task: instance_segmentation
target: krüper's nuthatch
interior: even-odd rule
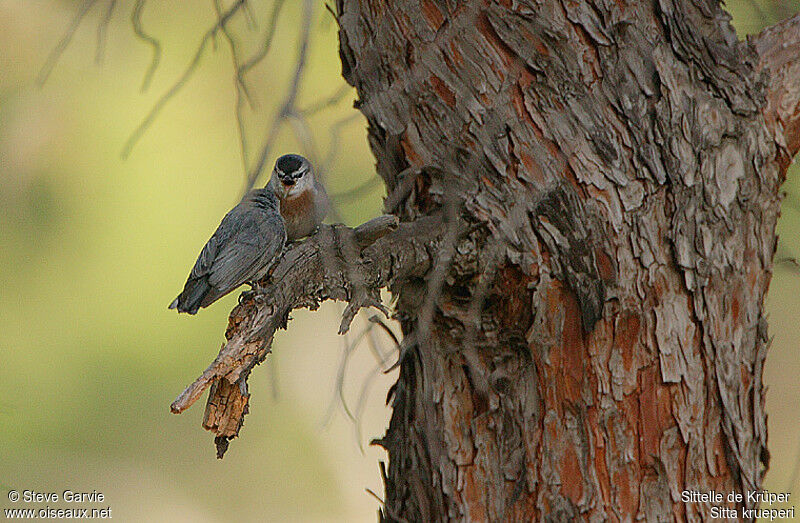
[[[218,228],[202,250],[179,296],[170,304],[169,308],[195,315],[199,308],[207,306],[246,282],[256,282],[266,274],[272,263],[282,250],[286,241],[286,228],[280,213],[280,200],[269,186],[251,192],[224,217]]]
[[[267,186],[277,195],[280,201],[280,211],[285,221],[288,240],[292,241],[311,234],[322,222],[329,210],[330,206],[327,194],[323,186],[315,178],[313,169],[310,162],[304,157],[294,154],[288,154],[278,158]]]

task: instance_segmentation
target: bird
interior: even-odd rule
[[[270,179],[267,185],[277,196],[280,201],[280,211],[286,225],[287,240],[294,241],[309,235],[315,231],[325,218],[330,208],[330,203],[324,187],[315,177],[313,168],[309,160],[297,154],[286,154],[277,159]]]
[[[265,275],[282,250],[286,242],[286,226],[280,212],[280,200],[270,186],[250,191],[239,204],[227,213],[210,239],[205,245],[189,275],[183,290],[168,307],[189,314],[196,314],[199,308],[206,307],[248,281],[253,285]]]

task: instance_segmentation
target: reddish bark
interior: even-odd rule
[[[369,139],[394,209],[405,222],[447,211],[454,201],[468,232],[455,237],[440,291],[426,277],[394,282],[398,316],[410,346],[391,396],[393,419],[381,443],[390,454],[383,518],[408,521],[469,520],[690,520],[709,516],[712,504],[681,502],[682,490],[740,492],[759,488],[767,461],[762,371],[768,341],[762,303],[771,274],[779,196],[788,158],[800,147],[798,84],[796,21],[763,36],[754,45],[738,42],[725,14],[715,2],[643,0],[625,2],[390,0],[337,0],[344,77],[359,90],[358,106],[369,122]],[[436,305],[429,326],[419,311],[432,299]],[[787,53],[777,43],[791,41]]]

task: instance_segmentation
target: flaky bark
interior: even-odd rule
[[[358,91],[378,169],[391,194],[387,207],[410,222],[457,201],[459,219],[476,224],[467,235],[454,236],[441,286],[414,277],[392,286],[408,347],[392,397],[393,420],[381,443],[389,453],[384,519],[409,521],[476,520],[693,520],[709,516],[713,504],[681,502],[682,490],[742,492],[759,488],[768,461],[762,373],[768,340],[762,302],[770,280],[781,185],[788,159],[798,149],[797,45],[776,46],[796,22],[747,44],[738,42],[727,17],[715,1],[645,0],[621,2],[565,1],[337,0],[343,75]],[[433,299],[436,306],[429,323],[420,312]],[[751,502],[722,504],[740,510]]]
[[[766,121],[775,134],[776,141],[781,146],[782,162],[788,162],[800,149],[800,14],[766,30],[751,40],[757,51],[759,58],[758,70],[766,72],[767,84],[767,105],[764,111]]]

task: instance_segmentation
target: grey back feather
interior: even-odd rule
[[[280,214],[278,197],[269,189],[258,189],[251,192],[223,218],[219,226],[202,250],[190,274],[183,291],[173,303],[179,311],[193,313],[200,307],[204,307],[246,282],[255,281],[264,276],[274,260],[280,253],[286,241],[286,233],[284,221]],[[207,287],[201,296],[196,296],[195,287]]]

